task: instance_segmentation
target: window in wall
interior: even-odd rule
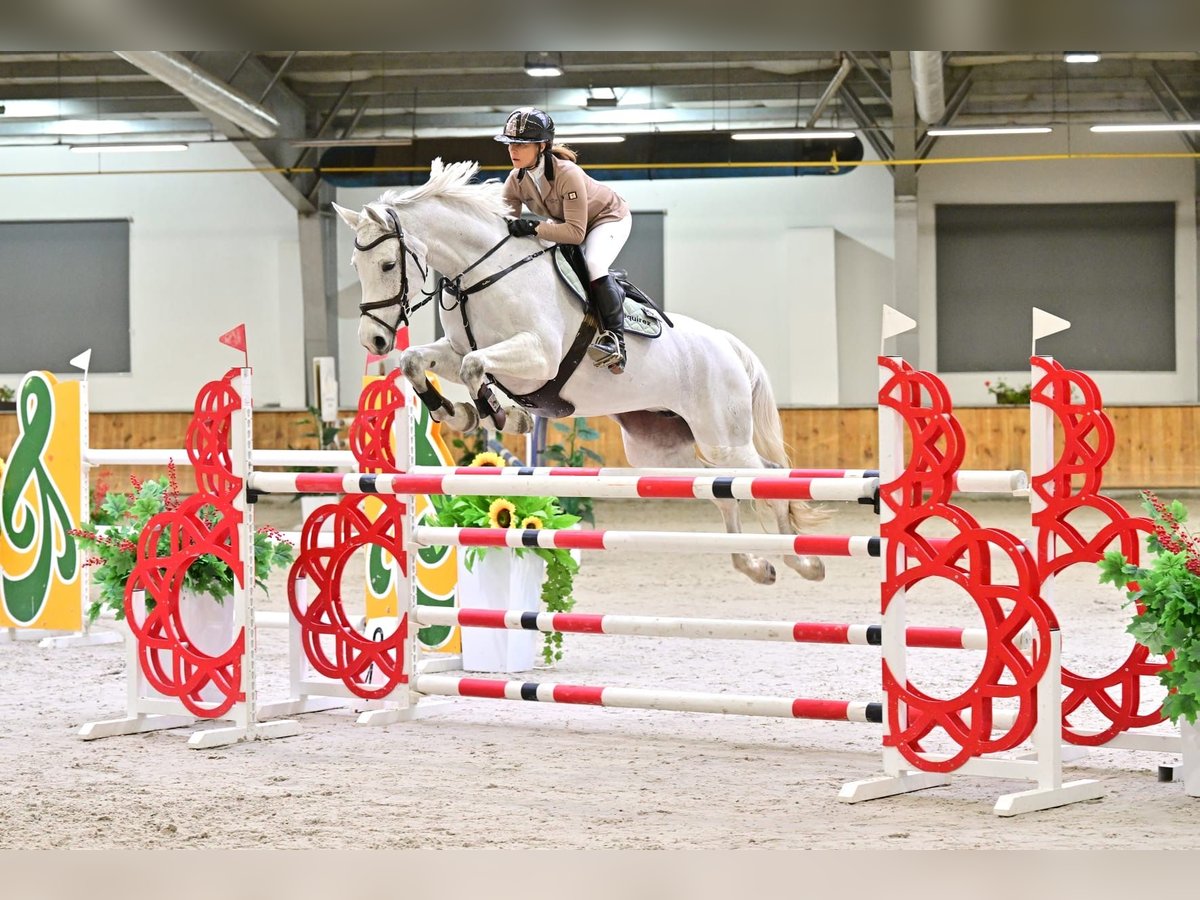
[[[36,221],[0,222],[0,372],[11,374],[41,369],[60,372],[70,370],[68,360],[87,348],[92,348],[91,372],[130,372],[130,312],[129,308],[130,226],[129,220],[91,220],[87,221]]]
[[[1037,306],[1072,322],[1071,330],[1039,341],[1038,351],[1061,358],[1073,368],[1088,370],[1174,371],[1175,367],[1175,208],[1172,202],[1020,205],[940,205],[936,206],[937,366],[940,372],[995,372],[1027,369],[1031,341],[1031,307]]]

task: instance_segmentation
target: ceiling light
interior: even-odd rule
[[[1043,134],[1052,132],[1052,126],[1003,126],[1001,127],[974,127],[952,128],[930,128],[926,133],[930,136],[939,137],[962,136],[994,135],[1033,134]]]
[[[614,89],[610,87],[589,87],[588,91],[588,95],[585,102],[586,107],[590,109],[599,108],[610,108],[615,107],[619,104],[619,99]]]
[[[526,54],[524,67],[526,74],[535,77],[555,77],[563,75],[561,53],[538,52]]]
[[[621,143],[625,141],[625,137],[621,135],[583,135],[577,136],[559,134],[563,141],[569,144],[596,144]]]
[[[1110,125],[1095,125],[1090,127],[1090,131],[1097,133],[1163,132],[1200,131],[1200,122],[1170,122],[1163,123],[1122,124]]]
[[[123,121],[107,120],[68,119],[48,124],[44,129],[47,133],[69,135],[93,135],[127,133],[133,131],[129,123]]]
[[[144,142],[140,143],[105,143],[69,145],[70,151],[80,153],[104,153],[109,152],[120,153],[143,152],[179,152],[188,150],[188,145],[183,143],[157,143]]]
[[[855,133],[851,131],[833,130],[792,130],[788,131],[763,131],[737,132],[732,134],[731,139],[739,141],[768,140],[805,140],[828,139],[847,139],[855,137]]]
[[[1100,61],[1100,53],[1093,51],[1065,51],[1063,58],[1064,62],[1074,64],[1080,64],[1095,63]]]

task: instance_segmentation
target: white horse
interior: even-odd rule
[[[496,428],[512,433],[531,431],[534,413],[553,416],[611,416],[620,426],[629,463],[636,467],[790,467],[773,392],[760,360],[735,336],[679,314],[654,340],[629,334],[625,374],[616,376],[584,359],[562,383],[554,403],[536,395],[524,398],[531,411],[490,390],[492,379],[511,397],[528,395],[555,379],[571,346],[580,352],[584,312],[581,302],[559,278],[550,254],[536,238],[508,238],[500,182],[472,183],[479,166],[471,161],[444,165],[436,159],[426,184],[401,192],[391,190],[359,212],[333,205],[340,218],[355,232],[354,264],[363,288],[359,340],[371,352],[382,356],[394,347],[396,329],[405,323],[429,271],[457,274],[440,279],[434,292],[445,337],[404,351],[398,364],[436,420],[463,433],[490,419]],[[821,518],[801,501],[769,501],[779,533],[795,533]],[[773,583],[776,571],[770,561],[748,554],[733,554],[734,567],[758,583]],[[427,372],[466,386],[476,404],[452,403],[439,395],[426,378]],[[808,580],[821,580],[825,570],[820,558],[788,556],[784,561]],[[738,500],[716,500],[728,532],[741,531]]]

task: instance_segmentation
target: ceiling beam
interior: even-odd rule
[[[1152,66],[1153,78],[1148,82],[1151,92],[1169,119],[1176,120],[1176,114],[1182,114],[1183,121],[1195,121],[1195,117],[1187,105],[1181,98],[1169,80],[1156,66]],[[1178,132],[1192,152],[1200,152],[1200,141],[1193,132]]]

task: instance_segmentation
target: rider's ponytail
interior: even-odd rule
[[[556,144],[551,147],[550,152],[555,157],[573,162],[577,161],[577,153],[567,145],[563,144]]]

